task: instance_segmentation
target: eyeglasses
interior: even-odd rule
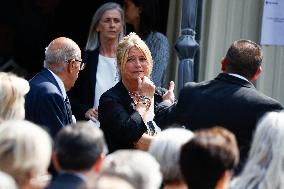
[[[82,71],[85,67],[85,63],[81,60],[75,59],[71,59],[66,61],[68,63],[69,63],[73,61],[79,62],[80,64],[80,69],[78,70]]]

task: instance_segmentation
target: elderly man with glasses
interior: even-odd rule
[[[64,37],[60,37],[53,40],[48,46],[45,51],[44,69],[32,78],[29,82],[30,86],[30,90],[26,97],[25,107],[26,113],[26,119],[43,126],[47,128],[51,136],[54,138],[57,133],[62,127],[75,121],[74,117],[72,114],[71,108],[66,91],[73,87],[78,77],[79,71],[83,69],[85,65],[82,61],[81,56],[81,51],[78,45],[71,39]]]

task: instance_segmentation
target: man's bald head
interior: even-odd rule
[[[74,59],[81,59],[81,51],[78,45],[71,39],[64,37],[60,37],[58,38],[57,38],[52,41],[51,42],[46,49],[45,54],[44,67],[49,67],[50,64],[55,64],[59,66],[61,68],[60,63],[65,63],[69,60]]]

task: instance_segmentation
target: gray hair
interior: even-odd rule
[[[66,66],[66,64],[61,63],[65,63],[69,60],[74,59],[81,59],[81,51],[78,45],[71,39],[64,37],[60,37],[55,39],[47,46],[45,50],[45,54],[44,67],[46,68],[51,64],[55,64],[59,65],[57,66],[55,71],[62,72]]]
[[[92,20],[90,27],[89,33],[85,50],[91,50],[91,51],[99,47],[100,43],[99,38],[99,34],[96,30],[97,25],[100,20],[102,16],[106,11],[115,9],[115,10],[119,11],[120,15],[121,15],[122,23],[124,23],[124,13],[120,5],[116,3],[112,2],[110,2],[104,4],[98,8],[93,17]],[[123,26],[122,31],[119,36],[118,42],[123,38],[125,27],[124,28]]]
[[[181,146],[187,142],[193,137],[193,133],[190,131],[185,129],[179,128],[169,128],[157,134],[157,135],[152,141],[149,148],[149,153],[155,157],[156,159],[160,164],[160,169],[163,175],[163,178],[165,182],[171,182],[178,181],[182,180],[182,176],[179,165],[179,162]]]
[[[129,178],[119,174],[120,173],[107,172],[103,171],[105,172],[102,172],[96,177],[95,182],[93,189],[118,189],[116,188],[125,189],[136,189],[129,179]]]
[[[24,107],[24,96],[29,92],[30,88],[28,81],[11,73],[0,72],[0,105],[1,103],[0,110],[0,119],[4,120],[15,119],[24,119],[25,114]]]
[[[121,175],[130,179],[128,179],[134,185],[136,189],[159,189],[161,185],[162,177],[160,171],[160,167],[157,161],[149,153],[138,150],[119,150],[109,155],[108,155],[103,163],[102,170],[100,171],[104,172],[106,171],[110,173],[113,172]]]
[[[41,174],[46,172],[50,162],[52,147],[51,139],[47,132],[38,126],[31,122],[22,120],[11,120],[3,122],[0,126],[0,169],[4,171],[13,176],[20,187],[21,187],[28,182],[33,174]]]
[[[232,181],[231,186],[235,189],[244,189],[242,188],[251,189],[256,188],[260,189],[275,188],[284,188],[284,171],[283,167],[284,157],[284,112],[270,112],[265,115],[260,121],[257,126],[254,136],[247,163],[246,164],[242,173]]]

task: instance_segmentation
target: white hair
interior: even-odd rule
[[[193,133],[190,131],[185,129],[179,128],[169,128],[157,134],[157,135],[152,141],[149,148],[149,153],[155,157],[156,159],[160,164],[160,169],[163,175],[163,179],[167,182],[176,181],[182,180],[182,175],[180,171],[179,162],[181,146],[187,142],[193,137]]]
[[[238,189],[252,189],[256,188],[261,189],[269,189],[284,188],[284,147],[284,112],[270,112],[263,117],[257,125],[257,128],[255,132],[247,163],[246,164],[242,173],[231,182],[231,188]]]
[[[44,68],[48,68],[49,64],[57,64],[58,66],[52,69],[58,69],[55,71],[59,72],[62,72],[67,64],[63,64],[61,63],[65,63],[69,60],[74,59],[81,59],[81,51],[79,47],[72,39],[64,37],[59,37],[50,42],[50,44],[46,47],[45,52]]]
[[[128,180],[134,185],[136,189],[159,189],[161,185],[162,177],[160,171],[160,167],[157,161],[148,153],[143,151],[137,150],[119,150],[107,156],[103,163],[102,170],[100,171],[110,173],[112,172],[128,178]]]
[[[113,173],[101,172],[98,176],[97,178],[96,176],[95,183],[93,189],[130,189],[135,189],[131,182],[127,180],[129,179],[118,174]]]
[[[16,182],[21,186],[27,182],[30,178],[32,174],[40,174],[46,172],[50,161],[52,148],[51,139],[47,132],[38,126],[28,121],[22,120],[10,120],[3,122],[0,126],[0,169],[6,172],[15,178]]]
[[[0,72],[0,105],[0,119],[4,120],[15,119],[24,119],[25,114],[24,107],[24,96],[29,92],[30,88],[28,81],[11,73]]]

